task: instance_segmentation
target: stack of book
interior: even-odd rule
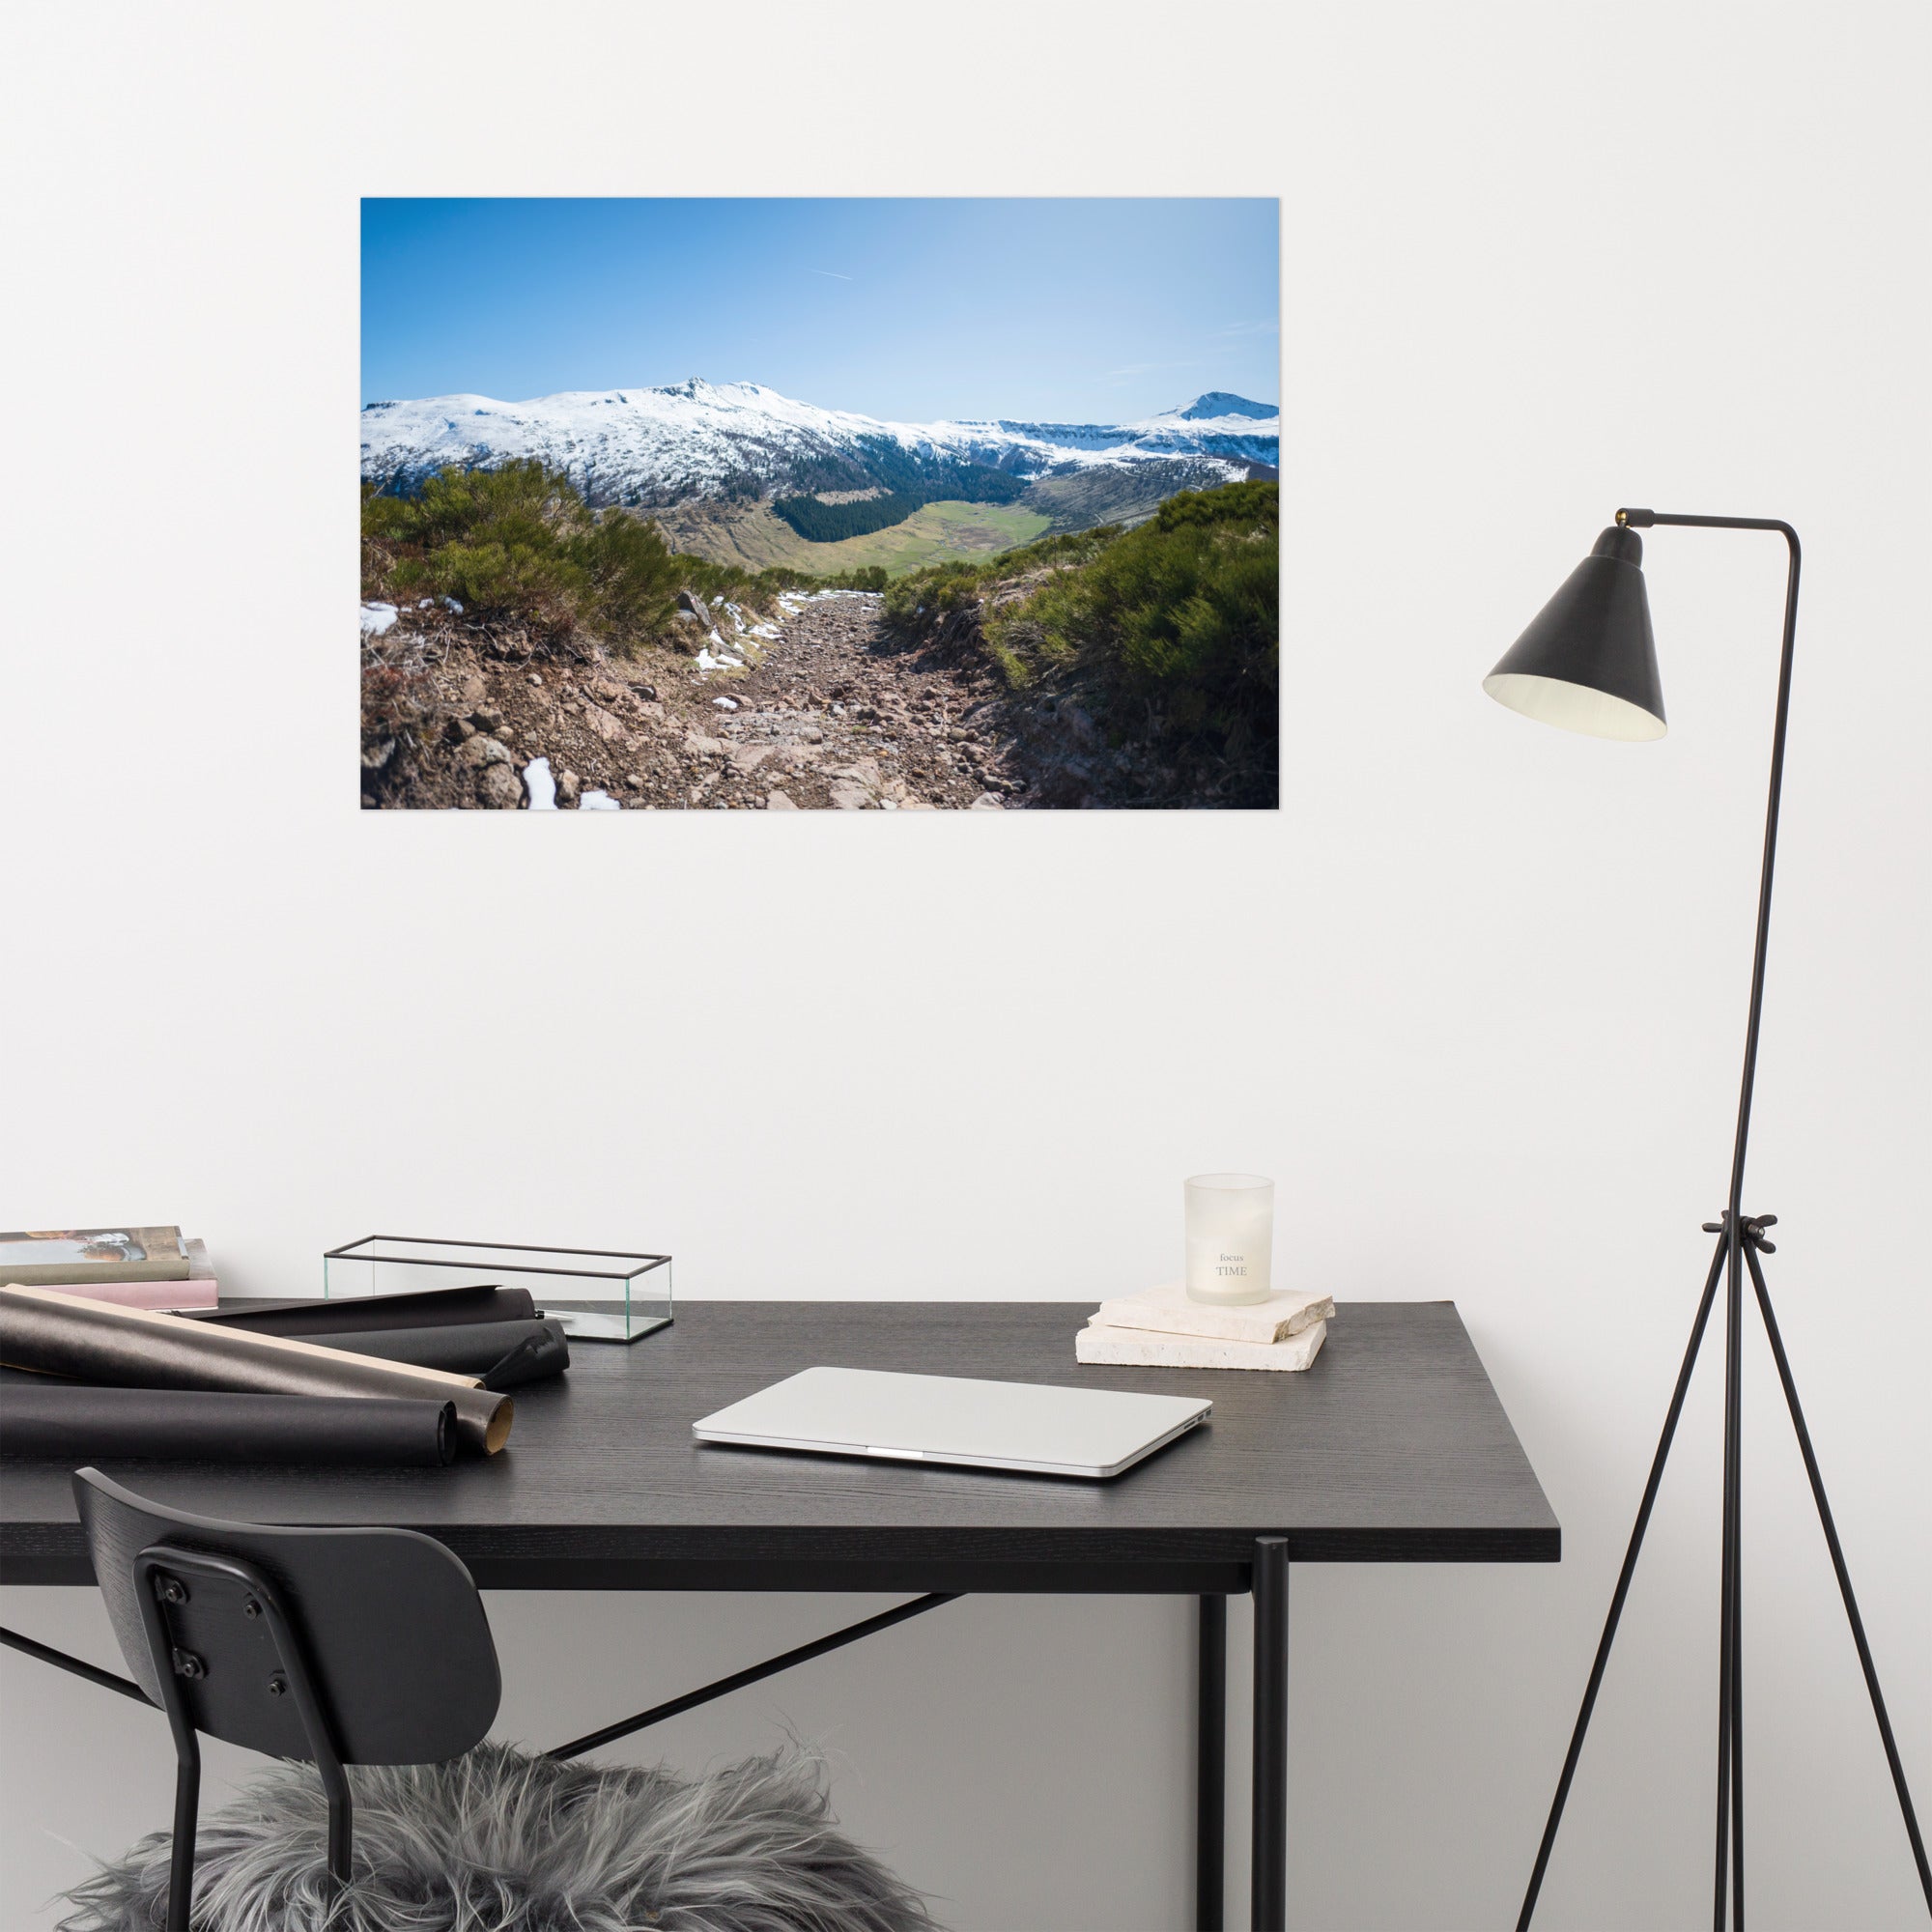
[[[1314,1361],[1323,1343],[1334,1306],[1331,1296],[1321,1293],[1280,1293],[1257,1303],[1231,1306],[1193,1301],[1178,1281],[1102,1304],[1076,1338],[1076,1360],[1087,1365],[1162,1366],[1194,1369],[1304,1370]]]
[[[103,1228],[31,1232],[0,1232],[0,1282],[51,1289],[120,1306],[163,1311],[214,1308],[219,1290],[202,1239],[184,1236],[177,1226]]]

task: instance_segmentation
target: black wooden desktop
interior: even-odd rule
[[[1254,1927],[1279,1929],[1285,1917],[1287,1585],[1292,1561],[1556,1561],[1560,1529],[1452,1303],[1346,1303],[1321,1354],[1307,1373],[1274,1374],[1077,1367],[1071,1342],[1089,1304],[714,1302],[683,1306],[672,1327],[633,1348],[578,1347],[567,1378],[518,1391],[516,1426],[504,1454],[442,1470],[302,1470],[126,1463],[114,1470],[155,1498],[208,1515],[272,1523],[403,1525],[428,1532],[463,1558],[481,1588],[1187,1594],[1201,1598],[1197,1918],[1203,1928],[1221,1924],[1226,1595],[1256,1594]],[[726,1448],[694,1441],[691,1422],[799,1369],[817,1363],[1197,1395],[1214,1402],[1212,1421],[1108,1484]],[[65,1468],[10,1462],[0,1479],[0,1581],[82,1585],[93,1581]],[[648,1721],[765,1673],[763,1666],[642,1716]],[[565,1748],[574,1751],[638,1727],[636,1719]]]

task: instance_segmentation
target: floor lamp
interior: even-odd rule
[[[1664,526],[1778,532],[1787,544],[1789,563],[1743,1076],[1726,1207],[1718,1220],[1703,1225],[1718,1242],[1519,1918],[1519,1932],[1527,1932],[1719,1281],[1725,1282],[1725,1394],[1714,1928],[1744,1927],[1740,1528],[1741,1364],[1744,1279],[1748,1274],[1807,1473],[1929,1911],[1932,1907],[1932,1874],[1852,1586],[1759,1259],[1775,1250],[1765,1234],[1777,1217],[1741,1208],[1759,1033],[1793,656],[1801,554],[1796,531],[1777,520],[1667,514],[1621,508],[1609,528],[1485,680],[1484,689],[1501,703],[1532,719],[1584,734],[1630,741],[1661,739],[1666,728],[1637,528]]]

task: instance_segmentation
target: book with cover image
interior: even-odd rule
[[[117,1282],[167,1282],[187,1280],[190,1272],[189,1257],[178,1226],[0,1233],[0,1282],[50,1286]]]

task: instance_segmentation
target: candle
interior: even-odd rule
[[[1270,1293],[1274,1182],[1266,1178],[1249,1174],[1218,1173],[1194,1176],[1185,1180],[1185,1288],[1191,1300],[1226,1305],[1261,1302]]]

